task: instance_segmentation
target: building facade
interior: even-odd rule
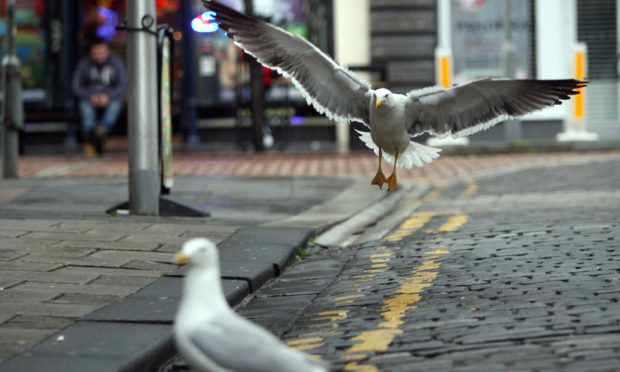
[[[377,86],[386,86],[395,91],[402,92],[435,84],[450,86],[481,77],[513,75],[518,78],[555,79],[583,77],[590,81],[583,98],[530,115],[517,124],[500,125],[471,137],[471,141],[620,140],[619,83],[619,0],[252,0],[222,0],[227,4],[243,11],[250,2],[256,15],[309,39],[341,63],[365,75]],[[175,29],[175,129],[187,133],[189,123],[194,123],[196,130],[213,131],[242,128],[248,124],[249,76],[246,57],[218,30],[212,14],[205,11],[199,0],[154,0],[157,5],[157,23],[166,23]],[[18,0],[18,52],[22,62],[26,108],[30,113],[38,110],[75,111],[75,102],[70,87],[71,75],[77,61],[84,53],[87,42],[84,31],[92,27],[102,36],[108,38],[114,51],[124,58],[125,34],[114,27],[124,20],[125,0],[66,0],[60,1]],[[268,71],[264,71],[267,122],[274,126],[321,129],[299,129],[304,139],[314,137],[323,141],[335,141],[347,137],[346,126],[334,131],[333,123],[319,117],[288,81]],[[510,26],[510,39],[514,48],[511,71],[505,70],[506,20]],[[0,22],[0,50],[4,51],[5,28],[3,18]],[[0,0],[0,15],[4,18],[5,0]],[[225,140],[225,136],[212,135],[212,140]]]
[[[618,29],[619,15],[618,0],[369,0],[370,18],[369,37],[371,41],[370,56],[371,64],[385,64],[387,85],[394,90],[402,91],[434,84],[449,86],[484,77],[506,77],[546,79],[584,78],[591,81],[583,96],[561,105],[527,116],[519,123],[501,124],[489,130],[470,136],[473,142],[489,141],[608,140],[620,140],[620,123],[618,111],[619,88],[618,71]],[[508,36],[513,48],[511,71],[506,70],[505,49]],[[507,37],[505,25],[508,19],[510,30]]]

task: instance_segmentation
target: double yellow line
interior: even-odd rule
[[[369,352],[378,352],[387,350],[395,337],[403,333],[401,327],[404,323],[403,319],[407,312],[416,308],[416,303],[420,301],[422,292],[432,285],[433,280],[437,277],[440,264],[439,257],[450,253],[443,245],[433,244],[424,255],[422,263],[413,269],[410,276],[404,280],[394,294],[382,301],[381,308],[381,315],[382,321],[376,325],[374,329],[364,331],[348,340],[352,341],[359,341],[344,351],[343,360],[350,360],[344,370],[359,371],[374,371],[377,367],[370,364],[358,364],[358,361],[367,357]],[[389,270],[389,264],[394,258],[395,253],[400,247],[379,246],[376,251],[366,256],[370,262],[364,274],[356,276],[351,294],[344,293],[340,296],[331,299],[335,304],[345,306],[352,303],[357,299],[365,297],[364,286],[382,272]],[[287,341],[287,345],[300,350],[312,350],[324,346],[326,337],[330,336],[339,323],[347,318],[349,309],[339,309],[319,313],[312,320],[316,322],[317,331],[304,334],[295,339]],[[435,216],[447,216],[445,222],[438,228],[430,232],[435,233],[458,230],[468,219],[467,215],[463,213],[446,214],[430,212],[419,212],[411,215],[391,234],[383,239],[387,242],[397,242],[412,234],[423,227]]]

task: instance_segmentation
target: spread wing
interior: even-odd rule
[[[316,110],[332,119],[360,121],[368,125],[368,111],[371,87],[367,81],[338,64],[315,46],[304,39],[275,26],[236,11],[215,1],[203,0],[204,7],[216,12],[215,17],[227,34],[237,45],[256,58],[262,64],[277,71],[286,77],[290,77],[305,97],[308,103],[313,105]]]
[[[289,348],[269,332],[245,319],[232,314],[222,319],[215,319],[202,324],[189,334],[189,340],[209,359],[226,369],[237,371],[307,371],[311,370],[318,371],[326,371],[328,366],[325,362],[311,357],[299,351]]]
[[[425,89],[408,93],[409,100],[406,104],[407,126],[410,134],[417,135],[426,132],[437,135],[467,136],[490,127],[502,121],[524,115],[551,106],[559,104],[571,96],[579,93],[578,89],[586,86],[588,82],[569,79],[565,80],[522,80],[500,79],[482,79],[448,89],[439,88]]]

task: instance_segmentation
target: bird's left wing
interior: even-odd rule
[[[287,347],[280,340],[263,328],[231,312],[216,319],[210,320],[197,326],[188,336],[193,345],[211,360],[227,370],[245,371],[327,371],[327,363],[309,356],[301,352]]]
[[[562,100],[567,100],[572,95],[579,93],[578,89],[584,87],[588,82],[573,80],[523,80],[501,79],[482,79],[448,89],[438,88],[425,89],[408,93],[409,99],[406,104],[407,126],[410,135],[416,135],[426,132],[436,135],[466,136],[488,128],[504,120],[524,115],[551,106],[560,104]]]
[[[267,67],[275,69],[286,77],[291,77],[295,85],[299,88],[309,104],[313,105],[316,110],[332,119],[360,121],[368,125],[368,115],[371,86],[367,81],[338,64],[311,43],[300,37],[268,23],[236,11],[216,1],[203,0],[204,6],[216,13],[215,18],[235,43]]]

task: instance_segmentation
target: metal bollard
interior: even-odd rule
[[[129,149],[129,207],[131,214],[146,215],[159,215],[159,192],[160,188],[158,172],[157,141],[157,92],[156,27],[155,20],[156,12],[154,0],[133,0],[127,2],[127,37],[128,74],[129,78],[128,91]]]
[[[7,7],[7,42],[8,46],[7,50],[7,54],[2,61],[2,73],[3,101],[1,117],[2,119],[2,174],[4,178],[18,178],[18,154],[19,130],[23,127],[24,119],[24,114],[22,92],[22,86],[20,68],[20,61],[16,54],[15,37],[16,39],[15,8],[15,0],[9,0],[6,5]]]

